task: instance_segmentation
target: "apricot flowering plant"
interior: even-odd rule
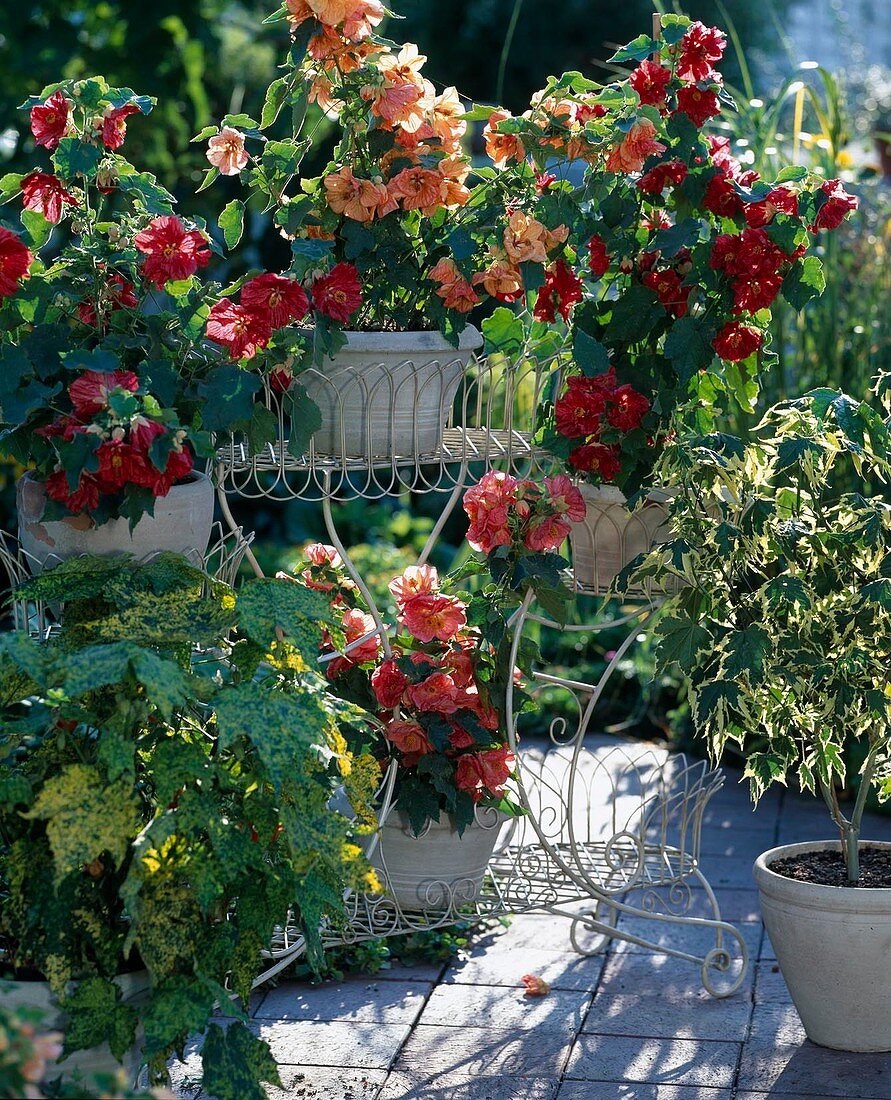
[[[542,408],[537,441],[565,462],[567,469],[594,482],[613,481],[633,493],[650,471],[678,407],[686,407],[702,429],[708,427],[715,410],[733,401],[749,411],[758,395],[758,378],[776,359],[767,346],[771,304],[780,293],[796,309],[824,289],[820,259],[808,251],[816,233],[835,228],[858,203],[837,180],[826,180],[794,166],[768,182],[732,157],[728,140],[702,133],[725,103],[718,65],[726,45],[722,31],[667,14],[658,39],[643,35],[616,53],[612,61],[637,63],[628,79],[602,86],[573,72],[551,80],[523,117],[492,114],[487,132],[488,145],[499,167],[529,161],[540,175],[536,217],[549,226],[558,221],[569,231],[557,254],[553,253],[533,303],[518,318],[500,309],[485,326],[490,348],[552,343],[554,327],[565,332],[572,360],[560,373],[553,402]]]

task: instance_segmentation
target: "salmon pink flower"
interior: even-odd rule
[[[652,155],[658,155],[665,151],[666,146],[655,139],[656,129],[651,120],[644,118],[633,126],[621,142],[610,151],[605,166],[608,171],[627,173],[639,172],[647,158]]]
[[[567,520],[555,515],[544,515],[533,518],[528,525],[524,533],[523,543],[526,548],[535,552],[545,552],[558,549],[570,533],[571,525]]]
[[[54,175],[37,171],[29,174],[22,179],[20,184],[23,200],[23,206],[27,209],[41,213],[48,222],[55,224],[61,220],[65,205],[78,205],[78,200],[66,190],[62,182]]]
[[[381,217],[397,208],[396,202],[385,184],[355,177],[350,167],[346,166],[340,170],[325,177],[323,182],[327,203],[334,212],[364,223],[370,222],[376,215]]]
[[[30,125],[37,144],[51,150],[55,150],[64,136],[71,131],[71,104],[60,91],[56,91],[42,104],[33,107],[30,112]]]
[[[431,215],[442,206],[440,187],[443,178],[440,173],[420,167],[403,168],[391,181],[389,187],[389,194],[398,200],[405,210],[419,209],[426,215]]]
[[[419,642],[426,643],[435,640],[448,641],[455,637],[466,625],[466,605],[456,598],[437,593],[415,595],[400,605],[398,620]]]
[[[456,786],[477,796],[477,800],[487,794],[498,796],[502,794],[514,763],[514,757],[509,748],[503,747],[476,753],[467,753],[459,757],[456,772]]]
[[[224,126],[218,134],[211,136],[206,153],[206,157],[210,164],[218,169],[221,174],[227,176],[238,175],[247,165],[249,161],[249,156],[246,150],[244,134],[230,126]]]
[[[135,374],[129,371],[98,372],[90,370],[85,372],[70,384],[68,392],[75,415],[85,422],[108,406],[109,395],[120,388],[135,394],[139,388],[139,380]]]
[[[224,298],[211,307],[206,326],[207,337],[215,342],[227,347],[230,357],[235,360],[250,359],[261,349],[267,345],[271,336],[271,331],[267,315],[255,311]]]
[[[313,305],[316,310],[342,324],[346,323],[363,302],[356,266],[346,263],[338,263],[326,274],[315,279],[311,288]]]
[[[458,709],[457,699],[458,691],[452,678],[445,672],[437,671],[421,682],[408,685],[406,693],[411,704],[418,712],[427,713],[452,714]]]
[[[564,515],[573,522],[579,522],[585,518],[586,510],[586,505],[581,493],[566,474],[561,474],[544,480],[544,486],[549,505],[560,515]]]
[[[241,305],[250,311],[259,315],[265,315],[270,327],[274,330],[303,319],[309,311],[309,300],[303,288],[296,280],[283,275],[267,273],[253,278],[242,287],[240,297]]]
[[[569,230],[567,226],[561,225],[554,230],[548,230],[541,222],[519,210],[510,213],[503,237],[504,247],[510,259],[517,264],[528,262],[540,263],[544,265],[548,264],[548,252],[567,240]]]
[[[175,216],[165,215],[155,219],[134,238],[135,247],[146,256],[143,265],[143,275],[161,290],[170,281],[179,281],[189,278],[200,268],[207,266],[211,256],[206,237],[197,230],[187,230],[184,224]]]
[[[514,302],[524,294],[524,285],[522,275],[518,267],[504,257],[496,256],[484,271],[474,273],[472,280],[473,286],[482,285],[487,293],[498,300],[505,302]]]
[[[344,19],[341,31],[344,37],[354,43],[360,42],[369,37],[375,26],[379,25],[385,16],[386,10],[381,0],[357,0],[351,12]]]
[[[735,322],[728,322],[718,333],[713,341],[713,346],[717,354],[721,359],[731,362],[735,362],[747,359],[762,346],[763,338],[762,334],[758,329]]]
[[[478,303],[479,299],[472,286],[462,274],[453,260],[447,257],[440,260],[429,273],[429,278],[441,282],[435,293],[442,299],[445,307],[463,313],[468,312]]]
[[[671,70],[650,60],[644,60],[631,74],[629,78],[629,84],[638,95],[641,104],[660,106],[664,106],[666,102],[667,88],[671,78]]]
[[[347,652],[336,657],[327,664],[327,676],[332,679],[345,669],[358,664],[366,664],[377,660],[383,647],[373,616],[353,607],[343,611],[342,624]]]
[[[34,257],[16,234],[0,226],[0,299],[12,296],[18,289],[20,281],[28,276],[29,269]]]
[[[99,122],[99,132],[104,146],[109,149],[116,150],[122,146],[126,138],[126,119],[132,115],[140,113],[140,108],[132,103],[115,108],[108,106]]]
[[[434,566],[424,565],[407,567],[402,574],[391,581],[387,587],[399,606],[416,595],[436,593],[439,591],[439,579],[438,572]]]
[[[401,671],[394,660],[387,660],[374,670],[370,678],[372,690],[380,706],[384,709],[389,710],[398,706],[409,683],[408,677]]]
[[[423,756],[433,751],[433,747],[421,725],[413,721],[403,721],[391,720],[384,729],[384,736],[401,752],[409,756]]]
[[[713,77],[715,64],[721,60],[726,46],[726,37],[717,27],[708,27],[697,21],[691,25],[681,40],[679,60],[677,70],[680,79],[692,82],[703,81]]]
[[[469,488],[463,497],[463,507],[470,520],[466,538],[472,548],[487,554],[500,545],[511,546],[512,538],[509,522],[509,507],[514,505],[517,499],[518,481],[502,471],[488,471],[476,485]]]

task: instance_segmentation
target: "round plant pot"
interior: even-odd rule
[[[605,591],[616,577],[633,559],[669,537],[667,501],[671,498],[667,490],[654,490],[649,493],[645,502],[632,512],[627,508],[625,495],[615,486],[592,486],[583,484],[579,487],[586,504],[586,517],[573,525],[570,534],[575,585],[600,592]]]
[[[134,1085],[141,1062],[142,1029],[140,1024],[137,1028],[137,1043],[126,1052],[121,1063],[114,1057],[107,1042],[95,1047],[75,1052],[59,1062],[47,1066],[47,1079],[54,1079],[60,1076],[68,1082],[76,1075],[103,1074],[115,1074],[123,1068],[129,1083]],[[66,1016],[45,981],[0,981],[0,991],[4,1007],[13,1010],[24,1008],[39,1010],[43,1014],[38,1028],[40,1032],[65,1031]],[[122,1003],[128,1004],[138,1010],[147,998],[150,987],[149,971],[141,970],[117,976],[113,981],[122,991]]]
[[[347,344],[321,366],[302,373],[299,380],[320,410],[322,423],[312,438],[316,452],[320,455],[342,458],[382,459],[409,458],[435,453],[441,445],[443,432],[472,352],[482,344],[482,336],[470,325],[461,334],[457,350],[439,332],[346,332]]]
[[[417,837],[413,834],[406,817],[394,811],[380,828],[378,843],[369,858],[387,892],[404,911],[445,910],[474,902],[479,897],[487,867],[506,816],[495,810],[482,810],[479,817],[484,823],[472,822],[460,837],[452,821],[445,814]]]
[[[139,561],[162,550],[186,554],[196,551],[203,555],[207,548],[212,528],[215,497],[213,483],[206,474],[194,472],[180,483],[173,486],[167,495],[156,499],[153,516],[144,515],[130,532],[128,519],[114,519],[98,526],[85,514],[54,520],[43,520],[47,500],[43,483],[28,472],[17,482],[17,502],[19,539],[32,572],[36,573],[70,558],[86,554],[112,556],[128,553]]]
[[[842,852],[838,841],[794,843],[769,850],[758,858],[753,868],[765,924],[782,973],[809,1039],[820,1045],[845,1051],[891,1051],[891,986],[887,979],[887,961],[891,953],[891,888],[857,888],[822,885],[792,880],[771,870],[771,865],[784,858],[822,851]],[[870,848],[891,849],[891,843],[868,842]]]

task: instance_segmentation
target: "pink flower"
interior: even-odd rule
[[[572,522],[578,522],[584,519],[586,514],[586,505],[581,493],[566,474],[561,474],[544,480],[544,485],[550,504],[559,515],[566,515]]]
[[[328,566],[335,569],[340,568],[343,563],[340,555],[336,548],[328,544],[314,543],[305,548],[304,555],[313,566]]]
[[[498,796],[503,793],[504,786],[510,776],[514,760],[512,752],[506,747],[481,752],[464,754],[459,758],[456,773],[456,786],[461,790],[469,791],[478,800],[487,794]]]
[[[115,371],[106,373],[95,371],[87,371],[70,384],[68,392],[76,416],[83,420],[87,420],[100,411],[108,407],[108,397],[115,389],[123,389],[135,393],[139,387],[139,381],[136,375],[129,371]]]
[[[445,714],[452,714],[458,709],[457,698],[457,690],[453,680],[448,674],[440,671],[436,672],[420,683],[410,685],[407,689],[407,694],[411,704],[417,711]]]
[[[384,736],[399,750],[406,755],[417,756],[425,755],[433,751],[433,746],[428,739],[422,726],[418,722],[393,720],[385,727]]]
[[[398,620],[419,641],[425,643],[433,640],[450,641],[466,624],[466,606],[456,598],[437,593],[415,595],[401,604]]]
[[[563,518],[553,515],[546,515],[534,518],[528,526],[524,535],[524,544],[527,549],[538,552],[557,550],[569,535],[571,528],[571,524]]]
[[[400,669],[394,660],[386,660],[371,675],[371,686],[379,705],[385,709],[391,709],[399,705],[409,681],[407,676]]]
[[[518,483],[513,477],[500,471],[488,471],[478,484],[468,489],[464,496],[463,506],[470,520],[470,526],[467,533],[467,541],[475,549],[487,554],[498,545],[510,546],[512,539],[509,523],[509,505],[515,503]]]
[[[433,566],[423,565],[419,566],[410,566],[398,577],[393,579],[388,586],[390,592],[400,607],[407,600],[417,595],[435,593],[439,591],[439,579],[437,570]]]
[[[206,155],[208,162],[219,170],[222,175],[230,176],[237,175],[248,165],[249,157],[245,147],[245,139],[243,134],[235,128],[225,125],[220,132],[209,139]]]

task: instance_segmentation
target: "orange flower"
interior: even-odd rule
[[[391,196],[399,200],[404,210],[419,209],[424,214],[429,216],[442,206],[441,191],[442,177],[438,172],[420,167],[405,168],[390,182],[389,189]]]
[[[366,6],[362,0],[305,0],[305,4],[309,8],[316,19],[324,24],[336,26],[355,16],[358,11]],[[289,2],[289,11],[291,6]]]
[[[427,59],[426,55],[419,54],[417,47],[414,43],[405,43],[398,54],[386,53],[378,60],[377,65],[387,80],[393,83],[413,83],[422,93],[424,90],[424,78],[420,76],[420,71]]]
[[[332,98],[333,86],[332,82],[324,73],[311,70],[306,74],[309,85],[308,98],[310,102],[316,102],[321,109],[327,114],[339,115],[340,111],[340,104]]]
[[[666,149],[665,145],[655,140],[656,128],[649,119],[644,119],[632,127],[621,143],[613,148],[610,152],[605,166],[608,171],[629,173],[640,171],[646,159],[651,155],[662,153]]]
[[[229,176],[238,174],[248,165],[249,157],[245,149],[245,138],[241,132],[229,126],[224,126],[219,134],[212,136],[209,140],[206,154],[207,160],[223,174]]]
[[[484,135],[487,153],[496,168],[503,168],[512,161],[518,163],[525,159],[526,151],[520,138],[516,135],[500,133],[497,129],[498,123],[512,117],[508,112],[498,110],[492,113],[484,130]]]
[[[361,0],[355,6],[354,11],[345,19],[342,31],[343,35],[352,42],[358,42],[368,37],[372,32],[373,28],[383,20],[385,13],[385,8],[381,0]]]
[[[447,257],[439,261],[428,275],[432,280],[440,282],[440,286],[436,291],[437,296],[441,297],[446,308],[455,310],[462,313],[468,312],[479,302],[479,298],[468,281],[464,278],[454,261]]]
[[[548,262],[548,251],[568,238],[568,227],[562,225],[554,230],[548,230],[542,223],[520,211],[515,210],[510,215],[504,233],[504,246],[509,258],[515,263],[534,262],[544,264]]]
[[[355,177],[350,167],[346,166],[338,172],[326,176],[323,181],[328,204],[335,213],[342,214],[351,219],[366,223],[372,220],[376,214],[380,216],[397,208],[396,204],[391,197],[385,184]]]
[[[514,301],[524,293],[524,285],[520,270],[505,257],[493,252],[493,260],[484,271],[475,273],[472,280],[474,286],[481,284],[489,295],[503,301]]]
[[[450,153],[459,152],[461,139],[466,132],[467,122],[460,117],[465,110],[454,87],[447,87],[433,102],[431,126],[433,136],[437,137],[445,150]]]

